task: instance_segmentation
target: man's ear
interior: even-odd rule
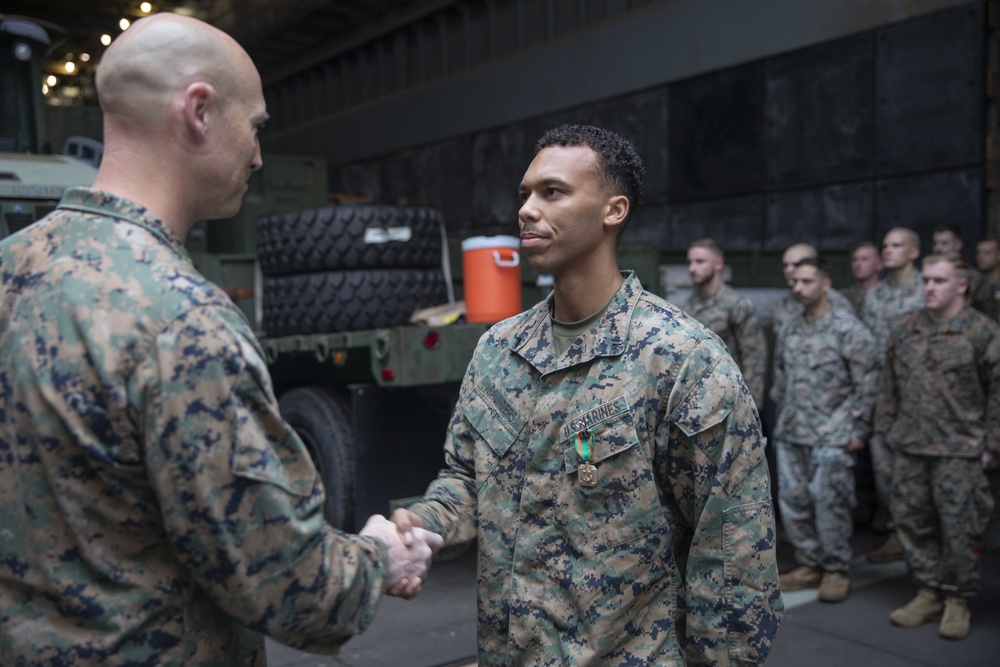
[[[214,89],[210,84],[203,82],[196,82],[189,85],[184,91],[184,118],[187,131],[199,143],[206,140],[209,129],[211,117],[210,111],[217,98]]]
[[[619,228],[628,216],[629,208],[629,199],[624,195],[617,195],[610,198],[608,202],[604,224],[612,227]]]

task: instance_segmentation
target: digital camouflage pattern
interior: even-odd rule
[[[924,310],[905,316],[894,328],[888,342],[885,368],[882,372],[874,427],[894,450],[916,455],[979,458],[984,448],[1000,453],[1000,326],[970,307],[965,307],[959,314],[943,322],[937,322]]]
[[[549,299],[493,327],[481,339],[467,373],[445,443],[446,467],[413,509],[429,528],[444,535],[446,545],[466,544],[478,538],[479,664],[483,667],[523,665],[720,665],[764,663],[784,609],[777,581],[774,516],[758,418],[742,376],[716,336],[677,309],[643,290],[631,273],[600,320],[562,355],[553,356]],[[581,485],[576,436],[592,434],[592,463],[596,468],[596,486]]]
[[[893,326],[902,316],[924,308],[924,300],[921,272],[917,271],[911,279],[898,286],[894,286],[887,280],[882,280],[867,292],[861,314],[861,318],[874,335],[880,362],[884,362],[886,348],[890,332]]]
[[[790,290],[775,303],[772,315],[772,328],[776,335],[782,327],[792,316],[803,312],[804,306],[796,300]],[[834,308],[844,310],[851,313],[855,312],[850,302],[840,291],[831,288],[828,293],[828,297]]]
[[[757,407],[761,409],[763,405],[768,353],[766,340],[756,314],[753,302],[724,283],[717,292],[707,298],[702,298],[696,289],[680,306],[682,310],[708,328],[721,338],[741,371]]]
[[[301,441],[279,416],[263,357],[246,321],[225,294],[198,274],[181,244],[148,210],[106,193],[73,188],[53,214],[0,243],[0,541],[0,665],[165,665],[204,666],[264,664],[263,633],[304,649],[329,652],[370,623],[382,593],[386,553],[381,541],[338,533],[323,521],[323,485]]]
[[[984,277],[984,281],[978,301],[978,310],[994,321],[1000,322],[1000,283],[990,283]]]
[[[844,448],[852,435],[865,440],[871,435],[871,423],[877,388],[878,360],[872,335],[860,320],[846,310],[832,308],[814,321],[809,321],[802,312],[792,317],[779,332],[775,345],[774,374],[771,395],[780,408],[774,431],[774,439],[797,445]]]
[[[853,284],[841,290],[840,290],[842,294],[851,305],[855,314],[860,317],[862,310],[864,298],[868,290],[861,289],[857,284]]]
[[[978,592],[980,584],[979,550],[994,504],[987,479],[977,458],[913,455],[903,452],[897,456],[893,487],[894,514],[897,518],[897,531],[912,575],[919,584],[953,594],[970,596]]]
[[[851,541],[853,530],[852,510],[856,503],[853,470],[855,458],[841,447],[792,444],[778,440],[777,445],[777,471],[779,488],[778,499],[786,535],[794,547],[794,557],[798,564],[821,568],[825,571],[848,572],[853,555]]]

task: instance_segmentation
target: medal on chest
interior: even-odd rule
[[[594,487],[597,482],[597,468],[591,463],[593,435],[592,429],[587,432],[576,432],[576,441],[578,454],[581,460],[578,470],[578,482],[583,487]]]

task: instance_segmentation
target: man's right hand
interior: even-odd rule
[[[417,526],[410,527],[409,544],[405,544],[396,525],[381,515],[373,515],[366,523],[359,535],[376,537],[384,542],[388,549],[388,564],[386,580],[386,590],[388,594],[410,599],[416,596],[428,571],[433,554],[441,547],[443,540],[441,536]]]

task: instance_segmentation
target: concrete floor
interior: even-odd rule
[[[994,547],[983,553],[983,585],[981,594],[972,600],[972,634],[964,641],[947,641],[938,636],[936,623],[913,629],[895,628],[888,620],[889,612],[911,599],[917,590],[907,576],[905,564],[870,565],[859,555],[852,566],[852,593],[847,601],[835,605],[817,602],[815,590],[786,594],[786,613],[767,664],[772,667],[974,667],[1000,666],[1000,548]],[[268,641],[268,666],[273,667],[437,667],[475,664],[475,565],[472,553],[456,561],[436,564],[420,597],[409,602],[387,597],[367,633],[348,642],[337,656],[314,656]],[[883,536],[862,530],[854,537],[855,554],[861,554],[881,543]],[[789,544],[779,544],[779,568],[782,572],[794,566]]]

